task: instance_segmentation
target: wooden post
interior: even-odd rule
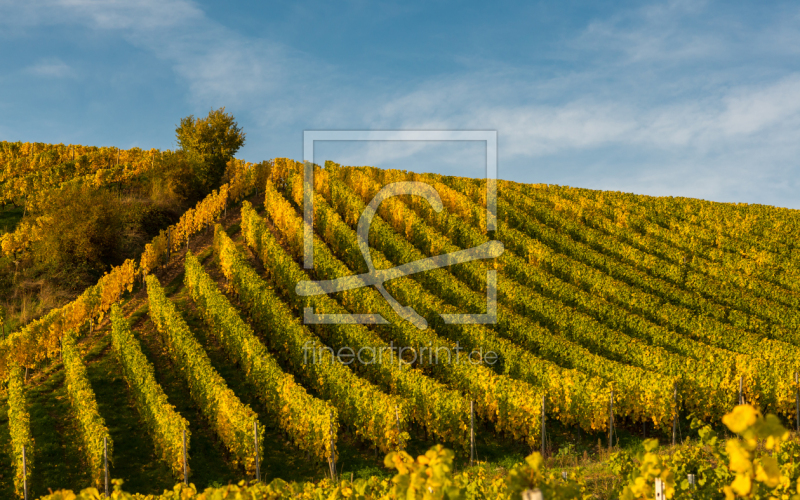
[[[26,449],[24,444],[22,447],[23,470],[23,482],[24,496],[24,500],[28,499],[27,477],[26,458]]]
[[[695,474],[688,474],[688,475],[687,479],[691,489],[695,489],[696,487],[696,478]]]
[[[105,484],[105,498],[109,497],[109,474],[108,467],[107,444],[107,436],[104,436],[104,462]]]
[[[540,489],[536,488],[537,489],[527,489],[522,492],[521,496],[523,500],[544,500],[543,494]]]
[[[256,477],[256,482],[260,481],[260,469],[259,458],[258,435],[258,427],[257,420],[254,420],[253,425],[254,437],[255,455]]]
[[[677,424],[678,412],[677,389],[677,382],[674,382],[674,409],[672,431],[672,441],[673,447],[676,443]]]
[[[544,459],[546,456],[545,441],[546,443],[546,430],[545,413],[546,409],[545,404],[545,397],[543,394],[542,398],[541,415],[541,454]]]
[[[664,485],[663,481],[659,478],[655,478],[655,496],[656,500],[664,500],[665,498]]]
[[[182,445],[183,453],[183,462],[184,484],[186,486],[188,486],[188,467],[187,460],[186,437],[186,431],[187,430],[183,429],[183,447]]]
[[[474,401],[470,401],[470,466],[472,466],[474,462],[475,454],[474,428]]]
[[[75,158],[75,148],[73,144],[72,146],[72,159],[74,162]]]
[[[25,370],[24,383],[27,383],[28,377],[28,367],[26,366]]]
[[[335,481],[336,471],[336,462],[334,442],[334,435],[333,431],[334,427],[333,422],[333,411],[331,411],[330,416],[330,452],[329,465],[331,477],[332,481]]]
[[[612,441],[614,425],[613,410],[613,387],[610,394],[609,409],[609,428],[608,447],[610,451],[613,445],[613,441]]]
[[[170,259],[171,241],[171,226],[168,226],[167,241],[167,261],[168,263]]]
[[[740,405],[744,404],[743,391],[743,376],[740,376],[739,391],[739,405]]]
[[[120,158],[120,150],[121,149],[117,148],[118,149],[117,162],[117,166],[119,166]]]

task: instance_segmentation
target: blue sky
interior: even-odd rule
[[[499,177],[512,180],[550,183],[660,195],[676,195],[800,208],[800,5],[796,2],[528,2],[495,4],[487,2],[238,2],[58,0],[0,2],[0,139],[129,147],[174,149],[174,129],[180,118],[225,105],[247,132],[247,143],[238,156],[254,162],[282,155],[302,159],[302,132],[308,129],[497,129]],[[480,177],[486,162],[481,144],[319,143],[315,159]]]

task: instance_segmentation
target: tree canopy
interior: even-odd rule
[[[218,187],[224,173],[227,163],[244,144],[246,135],[231,114],[225,113],[225,107],[215,110],[211,110],[206,118],[196,118],[192,115],[182,118],[176,129],[176,139],[180,149],[199,159],[200,163],[195,174],[204,192]]]

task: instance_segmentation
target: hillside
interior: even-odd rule
[[[315,171],[314,269],[303,269],[303,165],[278,158],[249,169],[243,162],[229,183],[207,197],[148,245],[141,259],[120,265],[76,300],[7,337],[0,345],[4,378],[26,377],[23,405],[30,414],[31,488],[36,497],[56,488],[79,488],[98,479],[91,455],[105,435],[113,442],[111,477],[124,479],[126,490],[156,493],[183,478],[173,444],[184,418],[190,434],[190,480],[202,487],[251,477],[255,470],[252,421],[258,419],[260,471],[265,479],[317,480],[328,474],[332,457],[340,474],[386,475],[380,456],[399,447],[418,453],[439,442],[455,450],[460,468],[469,462],[470,405],[474,404],[478,459],[508,465],[541,448],[568,464],[599,461],[609,440],[609,409],[613,407],[613,445],[636,447],[645,436],[670,441],[680,425],[679,440],[690,435],[689,414],[716,423],[741,400],[794,422],[800,343],[800,257],[794,243],[800,234],[798,212],[766,206],[723,204],[683,198],[660,198],[556,186],[498,182],[497,230],[486,234],[485,181],[329,164]],[[428,323],[424,330],[408,321],[374,287],[355,288],[327,295],[299,296],[295,288],[301,280],[329,280],[370,271],[355,236],[363,209],[385,185],[407,181],[425,182],[437,191],[444,209],[438,213],[421,197],[404,195],[383,200],[370,226],[369,249],[376,270],[500,241],[505,249],[499,257],[460,263],[385,281],[385,291]],[[0,400],[0,485],[4,499],[13,497],[17,460],[8,409],[14,402],[7,390]],[[385,324],[303,324],[308,306],[317,314],[381,314]],[[497,282],[496,322],[466,325],[449,323],[446,315],[487,313],[487,279]],[[83,365],[97,404],[79,410],[65,380],[79,376]],[[133,374],[148,371],[118,353],[138,344],[156,379],[136,390]],[[308,363],[309,347],[330,347],[351,363]],[[432,363],[432,354],[481,352],[479,356]],[[400,359],[376,355],[391,347],[408,347]],[[158,385],[175,414],[154,404]],[[542,401],[546,411],[546,443],[542,448]],[[115,341],[129,327],[136,342]],[[366,363],[348,356],[344,349],[363,353]],[[169,425],[147,412],[174,418]]]

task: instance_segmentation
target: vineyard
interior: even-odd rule
[[[5,382],[0,400],[0,496],[35,498],[57,488],[103,487],[107,477],[124,480],[126,490],[153,494],[187,481],[201,488],[249,479],[317,480],[387,475],[382,456],[403,450],[420,454],[438,442],[455,451],[455,466],[466,468],[473,461],[513,456],[519,461],[534,450],[553,457],[578,448],[584,457],[653,437],[672,445],[699,434],[691,421],[717,423],[740,403],[777,415],[789,429],[800,424],[800,248],[800,215],[795,210],[498,181],[496,230],[487,232],[487,181],[367,167],[315,166],[313,185],[304,182],[304,164],[281,158],[257,164],[231,160],[230,179],[147,244],[141,257],[117,266],[71,302],[5,336],[0,342],[0,376]],[[2,143],[3,202],[79,179],[119,184],[158,165],[158,152]],[[504,247],[500,257],[467,261],[388,279],[379,286],[352,287],[327,294],[298,294],[299,282],[330,282],[478,247],[496,240]],[[433,187],[441,207],[413,194],[386,198],[375,209],[366,241],[359,241],[362,216],[384,186],[411,181]],[[304,199],[313,195],[313,268],[304,267]],[[37,236],[27,225],[5,236],[2,250],[13,254]],[[452,322],[457,315],[490,315],[495,321]],[[322,318],[373,318],[369,325],[349,320],[318,321]],[[486,297],[491,284],[496,284],[496,298]]]

